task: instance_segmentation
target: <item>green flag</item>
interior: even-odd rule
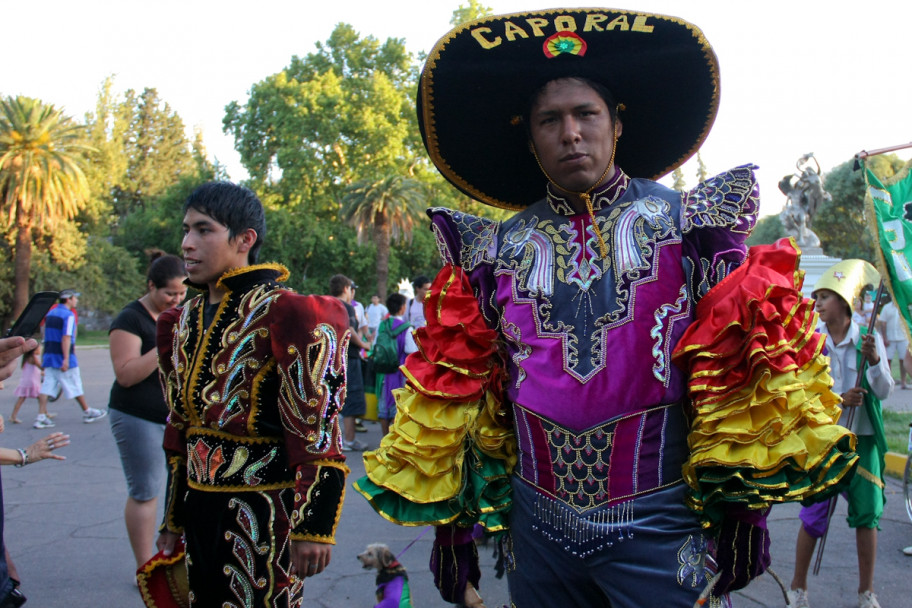
[[[912,257],[912,159],[894,177],[882,181],[865,166],[867,217],[874,226],[878,239],[878,266],[886,286],[904,320],[903,326],[908,339],[912,342],[912,265],[910,261]]]

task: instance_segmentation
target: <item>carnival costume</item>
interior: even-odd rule
[[[877,528],[886,500],[884,492],[885,484],[883,476],[887,448],[883,419],[881,399],[888,397],[894,386],[882,337],[875,333],[875,347],[880,360],[878,364],[866,366],[861,385],[864,390],[863,405],[857,409],[851,429],[857,436],[859,461],[856,472],[845,494],[848,501],[847,524],[852,528]],[[824,324],[819,328],[826,336],[837,392],[843,392],[853,386],[858,377],[858,370],[865,365],[861,347],[868,330],[852,320],[841,345],[835,345]],[[822,289],[834,291],[849,307],[858,298],[866,285],[879,283],[880,276],[869,262],[853,259],[840,262],[825,271],[814,287],[814,293]],[[804,507],[799,516],[807,533],[815,539],[824,536],[828,523],[827,501]],[[844,362],[839,355],[841,347],[849,349]]]
[[[789,241],[747,253],[744,243],[755,223],[759,203],[752,165],[735,168],[682,193],[617,170],[610,180],[585,194],[591,212],[578,213],[558,188],[502,223],[444,209],[429,210],[444,265],[424,304],[429,325],[417,332],[418,351],[402,367],[409,384],[397,394],[399,415],[379,449],[364,456],[367,475],[355,486],[386,519],[407,525],[438,524],[432,569],[444,599],[458,601],[467,581],[478,586],[478,565],[460,563],[460,556],[475,551],[466,529],[477,521],[489,532],[509,530],[507,550],[511,597],[514,606],[641,606],[645,587],[662,606],[692,606],[705,585],[706,528],[717,524],[726,558],[739,546],[739,564],[724,561],[728,583],[744,584],[769,564],[764,509],[779,501],[818,498],[836,489],[854,464],[850,433],[834,425],[838,398],[830,392],[812,307],[801,298],[797,248]],[[549,79],[578,76],[606,84],[622,103],[625,141],[617,144],[618,165],[635,175],[658,176],[684,162],[707,135],[719,100],[716,58],[698,29],[677,19],[612,10],[580,9],[542,11],[482,19],[453,30],[431,52],[419,89],[419,112],[427,149],[444,176],[463,191],[492,205],[521,207],[544,182],[536,160],[527,151],[520,104]],[[688,96],[649,95],[637,70],[654,64],[661,64],[661,87],[687,84]],[[489,123],[453,118],[469,103],[452,88],[473,83],[463,72],[486,82],[472,89],[492,97],[476,102],[472,118],[490,116]],[[484,65],[472,72],[473,43],[486,51],[502,48],[509,69]],[[662,104],[662,119],[682,126],[675,133],[658,130],[650,137],[649,100]],[[614,46],[628,50],[625,35],[641,54],[629,68]],[[487,160],[474,163],[465,150],[474,144]],[[516,159],[504,159],[504,143],[513,140]],[[537,47],[546,59],[537,63],[527,55]],[[537,38],[517,35],[520,23]],[[737,417],[740,427],[731,429],[725,421]]]
[[[337,417],[345,392],[345,353],[349,337],[347,313],[336,298],[299,295],[280,285],[289,273],[280,265],[264,264],[228,271],[217,285],[225,294],[209,322],[206,294],[195,296],[184,307],[162,313],[157,326],[160,366],[170,410],[164,445],[168,458],[169,480],[163,530],[185,535],[191,606],[300,606],[302,581],[289,575],[291,540],[332,543],[342,506],[346,473]]]

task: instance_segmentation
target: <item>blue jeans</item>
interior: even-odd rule
[[[595,508],[581,517],[565,505],[543,495],[518,478],[513,478],[513,505],[510,517],[513,568],[507,571],[511,598],[516,608],[577,606],[585,607],[637,608],[652,606],[691,608],[706,585],[704,566],[706,543],[699,520],[683,503],[687,487],[683,482],[609,508]]]

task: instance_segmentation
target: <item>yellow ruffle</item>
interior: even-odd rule
[[[463,469],[465,452],[473,446],[488,457],[505,461],[510,472],[517,462],[516,447],[510,422],[501,414],[502,406],[489,390],[481,401],[469,403],[428,398],[409,387],[395,391],[398,409],[395,423],[376,450],[365,452],[364,459],[367,476],[373,483],[395,492],[415,503],[424,504],[454,499],[464,486]]]

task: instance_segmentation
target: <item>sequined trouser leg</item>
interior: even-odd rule
[[[293,494],[291,489],[259,492],[206,492],[190,489],[187,494],[186,509],[188,519],[186,530],[189,583],[191,588],[191,605],[195,608],[246,608],[255,606],[298,607],[301,603],[302,584],[291,585],[288,575],[289,562],[288,517],[292,504]]]
[[[567,506],[542,495],[522,481],[513,479],[514,497],[511,515],[511,531],[513,567],[508,576],[512,603],[518,608],[574,607],[583,608],[691,608],[706,584],[704,565],[706,542],[697,518],[683,503],[686,486],[681,483],[620,505],[591,511],[582,519]]]

